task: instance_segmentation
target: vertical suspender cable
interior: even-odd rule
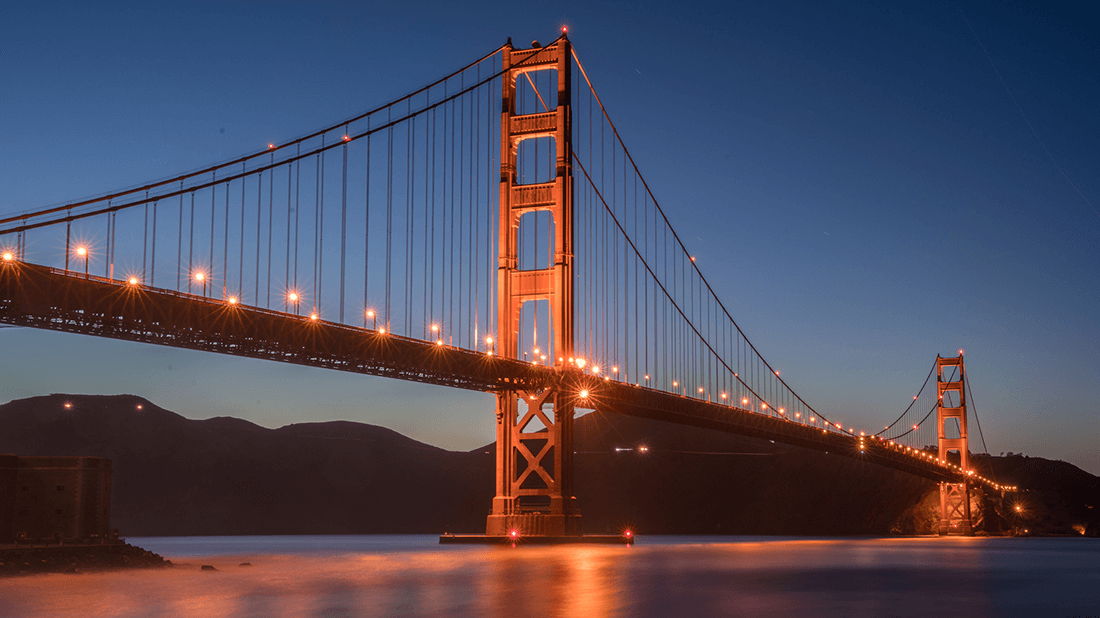
[[[272,151],[270,160],[272,168],[269,173],[269,189],[268,196],[269,200],[268,207],[268,238],[266,290],[266,298],[265,307],[270,309],[272,255],[273,233],[273,208],[274,182],[275,170],[273,165],[274,159],[274,154]]]
[[[345,297],[346,235],[347,215],[347,182],[348,156],[347,127],[345,127],[345,138],[342,148],[341,213],[340,271],[339,300],[338,318],[340,323],[344,323]]]

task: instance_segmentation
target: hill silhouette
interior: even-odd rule
[[[494,490],[493,444],[467,452],[449,451],[416,441],[385,428],[349,421],[301,423],[270,429],[236,418],[188,419],[137,396],[55,395],[13,401],[0,406],[0,452],[22,455],[92,455],[114,460],[112,523],[124,535],[192,535],[482,532]],[[576,492],[588,533],[615,532],[629,526],[642,533],[842,535],[930,532],[935,483],[864,461],[719,432],[640,419],[593,413],[576,419]],[[986,458],[1006,484],[1012,475],[1035,482],[1036,489],[1029,512],[1033,529],[1073,533],[1073,525],[1086,525],[1100,494],[1100,479],[1067,464],[1034,458]]]

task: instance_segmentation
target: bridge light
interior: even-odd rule
[[[958,352],[960,356],[963,355],[964,350],[963,349],[959,349]]]
[[[127,282],[131,285],[137,285],[139,281],[136,277],[130,277]]]
[[[375,313],[373,310],[369,309],[367,310],[366,311],[366,317],[370,318],[374,318],[375,317]]]
[[[487,336],[486,338],[486,342],[488,345],[492,345],[494,340],[492,336]]]
[[[691,256],[690,259],[691,262],[695,262],[696,261],[696,257],[695,256]]]
[[[617,374],[619,371],[619,370],[618,366],[613,366],[612,368],[612,372]]]
[[[742,404],[744,405],[748,404],[748,400],[747,398],[743,398],[742,400]]]
[[[509,531],[509,536],[513,539],[517,539],[519,535],[519,534],[518,530],[514,529],[513,529]]]
[[[699,387],[698,390],[699,393],[703,393],[704,392],[704,388],[703,387]]]
[[[581,358],[577,358],[576,360],[575,358],[575,363],[579,368],[583,369],[586,363],[585,359]]]
[[[540,353],[540,349],[537,347],[536,346],[533,350],[533,354],[537,355]]]
[[[768,406],[765,401],[761,403],[761,408],[763,409],[767,409],[768,407]]]
[[[2,257],[4,261],[10,262],[14,260],[14,256],[12,252],[8,251],[9,252],[4,252]]]
[[[679,386],[677,381],[674,380],[672,383],[672,385],[674,388]]]
[[[720,395],[721,399],[727,399],[728,396],[727,393],[723,392]]]
[[[579,396],[581,399],[587,399],[589,395],[589,391],[586,389],[584,389],[580,391]]]
[[[546,355],[541,355],[540,358],[541,360],[545,361],[547,359]]]
[[[785,415],[785,408],[779,408],[779,413]]]
[[[443,340],[441,339],[437,339],[436,344],[438,346],[442,346],[443,344]]]
[[[72,407],[72,404],[68,402],[64,403],[64,408],[69,409],[73,408]]]
[[[194,275],[195,280],[201,282],[205,280],[205,274],[201,272],[199,272]]]
[[[815,423],[816,423],[816,417],[811,417],[810,422]]]
[[[913,425],[912,429],[914,430],[918,429],[918,425]]]
[[[299,299],[299,295],[295,292],[290,292],[287,297],[290,302],[293,303],[297,303]]]
[[[275,149],[275,145],[273,143],[269,143],[269,149]]]
[[[77,255],[81,257],[86,257],[88,253],[88,251],[85,247],[81,246],[76,249],[76,251]]]
[[[437,333],[439,330],[439,326],[435,324],[432,324],[431,326],[431,330],[433,333]]]
[[[343,137],[343,141],[347,142],[348,141],[351,139],[349,135],[345,134]]]
[[[228,303],[231,305],[236,305],[238,302],[238,298],[235,296],[230,296],[228,299]]]
[[[646,381],[650,380],[650,377],[647,373],[645,376],[644,374],[644,378]]]
[[[594,374],[599,374],[600,370],[599,365],[595,365],[591,368],[591,372]]]
[[[386,330],[385,327],[383,327],[378,329],[379,334],[386,334]]]

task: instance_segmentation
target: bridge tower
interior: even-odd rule
[[[521,310],[526,302],[546,300],[550,310],[551,348],[545,356],[561,369],[561,359],[571,359],[574,347],[573,246],[573,166],[571,156],[571,45],[564,34],[551,45],[516,51],[509,42],[503,53],[503,91],[501,125],[501,168],[499,201],[498,312],[497,352],[503,356],[520,359],[519,340]],[[492,513],[487,517],[486,536],[572,536],[581,534],[581,518],[573,496],[573,446],[574,398],[569,394],[551,389],[538,392],[499,391],[496,406],[496,479]],[[519,219],[540,211],[550,212],[554,229],[553,263],[546,269],[519,270]],[[518,184],[517,170],[522,141],[539,138],[553,138],[556,148],[555,177],[547,183]],[[557,85],[556,107],[540,113],[517,114],[516,99],[517,80],[538,71],[556,71]],[[553,103],[549,92],[540,94],[547,106]],[[538,431],[528,429],[541,424]]]
[[[937,381],[939,397],[937,403],[938,458],[946,462],[949,451],[957,451],[959,455],[959,465],[962,470],[969,470],[967,427],[967,411],[965,393],[965,369],[962,355],[952,358],[937,357]],[[973,534],[969,494],[969,482],[965,481],[956,483],[940,482],[940,497],[941,515],[939,527],[939,535],[958,534],[969,536]],[[945,372],[952,374],[945,378]],[[957,380],[950,379],[957,374]],[[958,402],[953,406],[948,404],[952,402]]]

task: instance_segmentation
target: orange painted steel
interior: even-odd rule
[[[497,348],[501,356],[518,361],[521,312],[525,302],[548,301],[552,347],[545,353],[557,372],[564,371],[564,359],[573,357],[573,168],[571,158],[571,107],[570,103],[571,47],[564,35],[549,46],[515,51],[509,44],[503,52],[500,195],[499,199],[498,318]],[[496,464],[495,495],[486,527],[487,536],[521,535],[555,537],[581,535],[581,518],[573,492],[573,435],[574,395],[560,388],[498,390],[496,408]],[[520,218],[539,211],[549,211],[555,229],[553,263],[547,269],[519,270]],[[551,182],[523,185],[517,183],[520,143],[527,139],[553,137],[556,146],[555,177]],[[534,114],[516,114],[516,81],[532,71],[557,71],[557,107]]]

